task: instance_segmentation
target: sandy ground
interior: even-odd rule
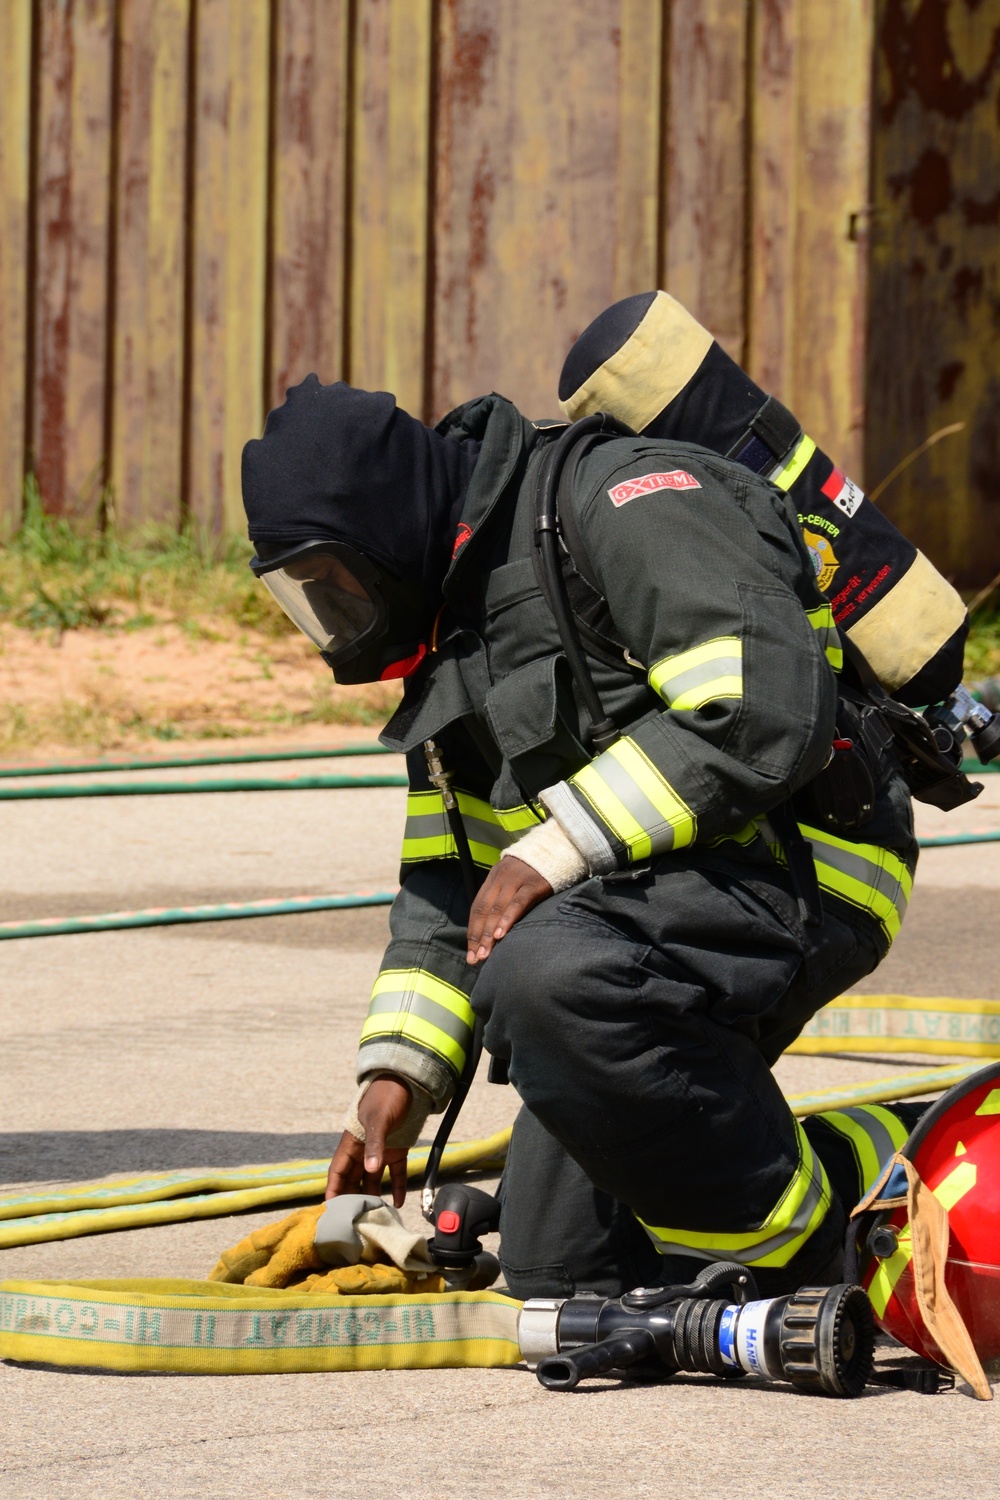
[[[52,634],[0,626],[0,755],[41,760],[89,749],[153,750],[178,739],[223,740],[288,732],[288,725],[302,726],[296,738],[329,735],[329,724],[356,721],[383,723],[398,697],[398,684],[340,688],[310,643],[298,634],[277,636],[238,628],[226,620],[200,620],[184,628],[174,623],[132,631],[73,630],[55,639]]]
[[[992,1494],[1000,1466],[1000,1406],[977,1404],[962,1390],[932,1398],[875,1389],[854,1404],[825,1401],[751,1381],[724,1387],[692,1377],[654,1389],[605,1382],[569,1397],[546,1393],[523,1369],[244,1377],[129,1377],[0,1365],[0,1494],[13,1497],[366,1496],[419,1500],[471,1495],[526,1497],[874,1497],[897,1491],[915,1499]],[[4,1089],[0,1103],[0,1183],[26,1185],[152,1170],[319,1156],[329,1150],[350,1084],[357,1033],[388,928],[384,908],[177,928],[5,942],[0,949]],[[4,803],[0,904],[4,918],[393,885],[404,793],[381,790]],[[901,993],[997,996],[994,953],[1000,844],[927,851],[908,921],[891,957],[864,988]],[[0,1252],[0,1272],[9,1276],[205,1275],[223,1247],[280,1213],[99,1236]],[[901,1060],[787,1057],[777,1070],[788,1092],[885,1074]],[[509,1122],[517,1105],[513,1092],[476,1083],[457,1135],[479,1137]],[[990,777],[986,798],[950,820],[947,827],[1000,827],[1000,777]],[[921,812],[922,831],[938,832],[938,818]],[[391,769],[387,756],[355,767]]]

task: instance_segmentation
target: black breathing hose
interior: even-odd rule
[[[483,1051],[483,1024],[481,1018],[475,1017],[472,1037],[463,1068],[452,1098],[438,1128],[428,1156],[421,1193],[421,1206],[424,1217],[431,1221],[434,1197],[442,1157],[455,1124],[467,1097]],[[470,909],[485,877],[475,865],[457,796],[451,785],[452,773],[445,768],[439,748],[434,740],[427,740],[424,744],[429,780],[441,794],[447,819],[455,842],[457,856]]]

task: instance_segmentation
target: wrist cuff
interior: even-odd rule
[[[555,818],[551,818],[532,828],[503,853],[525,862],[551,885],[554,893],[577,883],[588,875],[587,860]]]
[[[393,1148],[408,1148],[415,1144],[434,1105],[434,1100],[426,1091],[409,1079],[402,1079],[393,1074],[375,1073],[361,1081],[342,1122],[342,1130],[361,1142],[365,1141],[365,1131],[358,1117],[358,1107],[369,1087],[377,1078],[392,1077],[395,1081],[404,1082],[410,1092],[410,1105],[405,1119],[386,1139],[386,1145]]]

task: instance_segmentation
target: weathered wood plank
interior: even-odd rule
[[[602,0],[582,0],[570,7],[558,0],[509,0],[501,9],[487,0],[444,0],[442,5],[437,131],[435,324],[432,408],[435,415],[483,388],[500,390],[533,416],[558,415],[556,388],[563,357],[575,338],[640,268],[622,263],[616,273],[616,173],[618,153],[621,6]],[[648,267],[644,250],[637,256],[644,282]],[[635,39],[629,36],[629,57],[634,57]]]
[[[668,83],[668,136],[666,202],[666,288],[708,327],[734,359],[745,358],[744,284],[745,266],[747,71],[748,0],[674,0],[670,8]]]
[[[3,0],[3,45],[0,49],[0,372],[0,534],[18,521],[21,514],[25,462],[24,443],[27,334],[27,255],[28,251],[31,7],[16,0]]]
[[[198,0],[196,81],[193,113],[195,133],[192,281],[188,491],[189,513],[214,531],[245,528],[240,483],[242,445],[261,430],[263,401],[269,58],[269,0]]]
[[[661,269],[659,265],[661,200],[663,186],[661,153],[664,122],[661,99],[667,81],[663,78],[663,5],[657,0],[621,0],[619,14],[620,29],[615,197],[615,228],[613,300],[649,290],[658,284]]]
[[[37,284],[35,291],[35,386],[32,398],[34,463],[44,502],[50,510],[92,514],[98,504],[104,476],[107,327],[107,290],[110,206],[111,96],[114,22],[113,0],[43,0],[39,8],[41,73],[38,117]]]
[[[961,433],[946,437],[914,462],[888,487],[880,504],[944,571],[970,589],[988,583],[1000,568],[1000,166],[996,129],[1000,110],[1000,0],[927,0],[918,7],[878,0],[866,467],[869,483],[878,482],[932,434],[955,421],[967,424]]]
[[[355,95],[350,330],[350,379],[355,385],[392,390],[403,407],[420,416],[425,408],[425,383],[428,262],[432,0],[360,0],[355,51]]]
[[[344,267],[346,227],[346,169],[348,70],[348,0],[274,0],[277,7],[275,84],[276,88],[270,300],[269,403],[280,403],[286,388],[314,370],[325,383],[344,376]]]
[[[872,0],[843,0],[836,6],[816,5],[800,0],[798,105],[794,137],[796,181],[794,192],[795,272],[790,292],[794,335],[791,387],[794,409],[808,432],[834,455],[840,465],[861,478],[862,379],[865,314],[865,255],[862,240],[848,238],[853,216],[863,212],[868,196]]]
[[[792,405],[792,388],[793,298],[795,241],[796,135],[797,92],[800,80],[796,34],[801,10],[796,0],[755,0],[751,47],[750,125],[752,141],[750,160],[747,370],[762,388]]]
[[[115,519],[125,523],[150,520],[177,523],[180,517],[182,482],[185,174],[187,53],[190,0],[122,0],[117,208],[117,278],[115,306],[111,479]]]

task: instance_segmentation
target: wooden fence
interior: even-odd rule
[[[997,234],[982,184],[998,167],[979,160],[999,80],[999,0],[346,0],[0,0],[0,513],[16,518],[25,469],[34,470],[49,509],[88,515],[111,504],[119,522],[192,517],[214,528],[240,527],[239,451],[287,386],[310,372],[389,390],[428,421],[482,388],[498,388],[533,415],[555,415],[557,374],[572,339],[612,299],[665,284],[854,472],[875,480],[975,391],[979,429],[1000,421],[996,352],[969,356],[975,312],[997,297]],[[984,218],[971,262],[956,193],[927,226],[898,187],[928,115],[926,61],[898,62],[900,35],[918,47],[924,13],[941,26],[964,94],[936,150],[971,151],[978,164],[964,169]],[[946,222],[974,284],[935,344],[939,364],[968,366],[970,377],[892,368],[893,335],[879,309],[894,298],[926,330],[937,310],[892,281],[917,232],[937,234]],[[939,558],[960,571],[968,542],[986,538],[990,477],[954,509],[958,540],[934,524]],[[899,509],[912,520],[914,485],[939,478],[930,454],[893,487]],[[932,450],[947,480],[972,451],[965,436]],[[1000,566],[1000,527],[994,541],[966,572]],[[907,223],[876,243],[880,213]],[[880,389],[865,408],[865,371]],[[866,293],[871,263],[877,302]]]

